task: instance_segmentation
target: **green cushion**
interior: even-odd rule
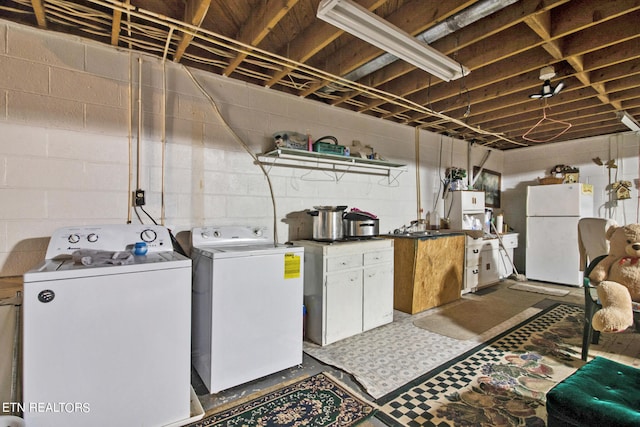
[[[553,425],[552,420],[557,425],[602,426],[612,425],[619,426],[640,426],[640,370],[602,357],[596,357],[560,383],[548,392],[546,406],[549,417],[549,425]]]

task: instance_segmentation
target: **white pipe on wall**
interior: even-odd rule
[[[420,221],[422,216],[422,212],[420,188],[420,159],[419,136],[420,131],[419,127],[415,127],[415,151],[416,173],[416,183],[417,205],[417,215],[416,220]]]

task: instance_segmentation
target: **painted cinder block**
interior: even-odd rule
[[[36,126],[71,129],[79,130],[84,128],[84,108],[83,103],[52,97],[21,92],[9,91],[7,97],[7,119],[14,122],[27,123],[31,126]]]
[[[85,48],[78,37],[63,35],[59,35],[50,31],[43,31],[24,26],[18,26],[10,25],[7,30],[7,55],[18,57],[35,62],[74,70],[84,70],[85,56]]]
[[[50,95],[53,97],[73,100],[81,102],[91,103],[116,107],[122,107],[119,87],[124,83],[83,72],[74,71],[56,67],[51,67],[50,72]]]
[[[5,56],[0,59],[0,88],[29,92],[39,94],[47,94],[49,91],[49,68],[46,64],[41,64],[13,57]],[[28,69],[28,78],[25,78],[25,70]]]

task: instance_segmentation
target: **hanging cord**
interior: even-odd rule
[[[439,201],[440,195],[441,190],[443,186],[443,182],[444,178],[442,176],[442,164],[443,142],[443,137],[441,133],[440,135],[439,160],[438,165],[438,188],[435,194],[434,202],[432,211],[435,211],[437,207]]]
[[[470,93],[467,87],[466,86],[466,77],[464,73],[464,68],[462,64],[460,62],[460,66],[462,77],[460,80],[460,89],[459,96],[463,96],[463,93],[466,94],[467,102],[467,107],[464,114],[463,113],[463,118],[466,119],[470,116],[471,110],[471,106]]]
[[[133,105],[133,82],[132,71],[133,63],[132,54],[130,50],[129,55],[129,64],[128,75],[129,79],[128,90],[128,187],[126,197],[127,195],[127,224],[132,223],[131,208],[132,183],[133,169],[133,156],[132,152],[133,148],[132,123]]]
[[[636,219],[635,221],[636,223],[640,222],[640,192],[638,192],[637,199],[636,215]],[[638,171],[640,171],[640,144],[638,147]]]
[[[224,118],[219,110],[215,101],[198,81],[187,66],[182,65],[182,67],[187,73],[197,87],[209,101],[214,111],[221,121],[224,126],[237,143],[254,159],[255,163],[259,166],[267,181],[272,202],[273,216],[273,226],[274,244],[278,244],[277,229],[277,214],[276,203],[272,184],[268,173],[264,167],[259,161],[255,154],[251,151],[247,144],[238,136]]]

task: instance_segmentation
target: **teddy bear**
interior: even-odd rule
[[[616,332],[623,331],[634,323],[632,307],[632,301],[640,302],[640,224],[631,224],[623,226],[612,226],[607,229],[606,236],[610,243],[610,247],[608,255],[596,265],[588,277],[597,284],[597,291],[602,307],[593,316],[592,325],[595,330],[606,332]]]

